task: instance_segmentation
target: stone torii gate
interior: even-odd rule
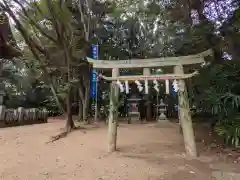
[[[179,106],[179,118],[180,124],[182,128],[186,153],[186,154],[192,157],[196,157],[197,155],[194,133],[192,125],[192,121],[190,112],[188,95],[184,79],[190,78],[198,73],[196,72],[189,74],[185,74],[183,69],[185,65],[200,64],[205,63],[204,58],[212,54],[211,49],[206,51],[195,55],[193,55],[178,57],[157,58],[151,59],[143,59],[121,60],[114,61],[104,60],[95,60],[88,57],[88,61],[92,64],[94,69],[112,69],[112,77],[107,77],[103,76],[103,78],[109,81],[112,81],[111,90],[110,103],[109,126],[109,135],[108,148],[109,152],[116,151],[117,129],[117,114],[116,107],[114,107],[115,102],[118,95],[118,88],[116,85],[116,81],[127,80],[152,80],[156,79],[161,80],[167,80],[172,79],[178,81],[179,88],[178,92]],[[143,75],[137,76],[119,76],[119,68],[143,68]],[[174,72],[173,74],[155,75],[151,75],[151,68],[163,67],[165,66],[173,66]]]

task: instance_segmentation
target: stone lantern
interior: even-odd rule
[[[167,113],[167,106],[164,102],[162,98],[160,101],[160,103],[161,104],[157,105],[158,113],[158,120],[157,118],[158,121],[167,120],[166,111]]]

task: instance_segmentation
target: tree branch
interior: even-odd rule
[[[27,11],[23,5],[22,3],[17,0],[13,0],[14,2],[18,4],[21,8],[22,12],[23,12],[25,17],[28,21],[28,22],[34,26],[34,27],[38,29],[43,36],[47,37],[47,38],[55,43],[57,42],[53,37],[45,32],[41,26],[30,17]]]
[[[56,96],[56,91],[54,87],[48,72],[45,65],[42,61],[38,54],[37,50],[41,53],[45,55],[45,57],[49,55],[48,54],[43,47],[42,47],[36,43],[32,37],[31,39],[31,35],[30,37],[27,32],[19,21],[16,17],[12,10],[11,9],[8,5],[6,1],[7,0],[3,0],[3,3],[5,4],[0,4],[8,13],[14,21],[16,24],[16,26],[19,31],[22,35],[26,43],[30,49],[33,54],[34,57],[39,61],[41,69],[43,70],[45,76],[48,83],[51,87],[51,89],[54,95],[56,100],[59,107],[60,111],[64,112],[61,104],[58,97]]]
[[[80,13],[81,19],[81,21],[83,25],[85,37],[85,39],[88,43],[89,39],[89,28],[88,30],[89,26],[89,22],[88,24],[88,28],[87,29],[87,24],[86,24],[83,11],[82,6],[81,0],[79,2],[78,0],[77,6]]]

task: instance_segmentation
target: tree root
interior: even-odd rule
[[[74,127],[70,129],[64,128],[64,131],[56,135],[51,137],[51,140],[46,142],[46,144],[52,143],[61,139],[67,137],[68,134],[74,131],[79,130],[83,130],[83,129],[85,130],[86,128],[79,126],[76,127],[75,125]],[[84,135],[86,132],[87,131],[83,131]]]

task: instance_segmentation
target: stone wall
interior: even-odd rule
[[[0,106],[0,127],[5,127],[23,125],[32,124],[45,123],[47,122],[48,114],[47,110],[45,109],[42,110],[34,108],[30,109],[25,109],[21,107],[20,107],[17,109],[8,109],[3,106]]]

